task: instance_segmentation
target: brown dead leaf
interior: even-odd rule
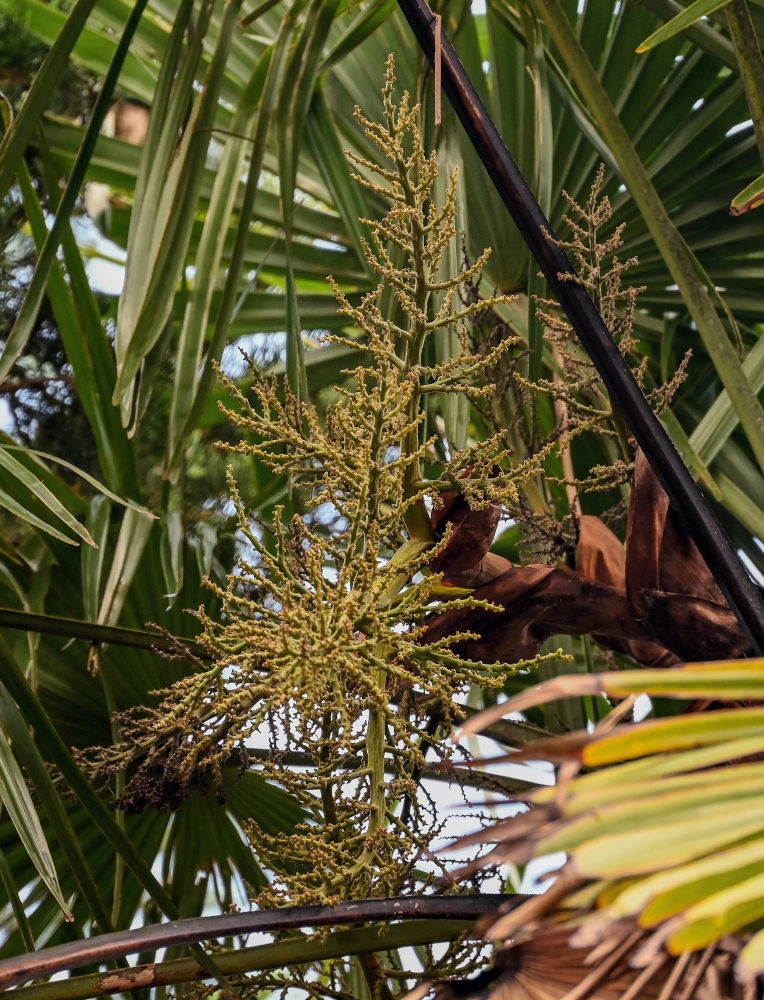
[[[743,632],[735,615],[726,604],[722,605],[700,598],[645,589],[642,595],[645,612],[653,636],[672,648],[681,659],[687,661],[709,661],[741,658],[750,652],[750,642]]]
[[[604,524],[600,518],[589,515],[582,515],[579,522],[579,537],[576,552],[576,571],[586,579],[597,583],[609,585],[619,591],[626,592],[626,554],[623,545],[616,535]]]
[[[608,584],[620,592],[626,592],[626,551],[618,538],[599,518],[584,514],[579,521],[579,540],[576,552],[576,570],[587,579],[603,584]],[[669,667],[679,662],[679,658],[661,646],[649,641],[594,634],[593,638],[602,645],[627,654],[646,666],[655,667]]]
[[[668,511],[668,498],[658,482],[642,452],[638,450],[635,459],[634,475],[628,517],[626,548],[626,588],[630,600],[638,615],[643,613],[641,594],[644,588],[660,589],[659,566],[661,544],[664,526]]]
[[[642,591],[647,590],[694,596],[726,607],[726,602],[711,573],[676,511],[670,507],[667,496],[641,450],[636,454],[634,478],[629,514],[627,539],[626,580],[630,598],[636,609],[642,610]]]
[[[644,935],[632,925],[627,933],[601,961],[593,965],[588,962],[589,951],[571,946],[571,927],[548,926],[529,937],[496,952],[493,968],[472,979],[438,984],[434,1000],[478,1000],[489,996],[494,1000],[564,1000],[569,994],[583,1000],[621,1000],[641,975],[644,980],[637,995],[641,1000],[657,1000],[670,972],[670,962],[654,966],[648,978],[641,970],[630,968],[627,956]]]
[[[431,524],[437,536],[442,538],[447,525],[451,524],[451,537],[443,550],[429,563],[433,572],[442,572],[444,582],[463,587],[480,586],[499,575],[512,565],[509,560],[489,552],[501,514],[501,508],[494,504],[475,510],[471,509],[462,496],[455,491],[443,494],[441,507],[434,510],[431,517]]]
[[[653,640],[667,647],[681,659],[700,661],[741,657],[749,651],[749,642],[678,514],[670,507],[668,498],[642,452],[637,451],[627,536],[626,581],[629,598],[638,614],[642,615]]]
[[[694,542],[685,528],[678,514],[670,507],[668,517],[665,522],[660,554],[659,575],[660,589],[666,592],[694,596],[726,607],[726,601]]]
[[[569,568],[536,565],[512,567],[492,581],[475,589],[474,597],[501,606],[499,613],[477,608],[454,609],[437,616],[427,626],[423,642],[432,642],[459,632],[476,632],[480,638],[455,644],[455,648],[464,656],[489,662],[510,662],[535,656],[545,639],[554,634],[578,635],[592,633],[627,638],[648,638],[632,612],[625,594],[585,579]]]
[[[453,644],[462,655],[486,662],[511,662],[534,657],[548,636],[589,634],[606,647],[628,654],[649,667],[669,667],[683,660],[725,659],[746,654],[749,643],[691,538],[670,506],[666,495],[642,453],[637,452],[625,550],[613,532],[598,518],[584,514],[580,520],[575,569],[537,564],[518,566],[488,551],[501,513],[495,505],[473,511],[457,493],[445,494],[442,508],[433,513],[432,525],[441,536],[447,523],[453,532],[444,550],[431,563],[431,568],[453,585],[473,587],[475,597],[500,606],[500,613],[472,608],[447,611],[432,618],[422,639],[427,644],[463,632],[477,633],[477,638]]]

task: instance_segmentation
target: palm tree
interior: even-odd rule
[[[80,935],[165,916],[195,917],[205,905],[227,909],[266,877],[240,836],[243,820],[254,818],[268,834],[291,830],[303,815],[297,802],[249,769],[240,781],[233,761],[223,773],[224,805],[198,791],[173,812],[126,815],[112,807],[112,793],[92,791],[69,750],[120,742],[114,713],[157,702],[150,693],[199,668],[196,649],[175,660],[157,657],[145,624],[155,622],[165,635],[193,640],[198,626],[183,610],[204,604],[213,618],[220,607],[201,580],[223,581],[234,560],[235,537],[209,442],[230,434],[215,404],[233,402],[232,390],[216,380],[209,362],[229,359],[236,345],[281,352],[273,368],[298,396],[325,403],[353,354],[345,345],[318,345],[316,333],[348,329],[324,280],[329,272],[354,305],[374,284],[362,250],[363,218],[380,216],[380,196],[353,186],[343,148],[373,160],[371,144],[348,112],[357,103],[373,116],[387,53],[394,50],[401,83],[422,99],[425,142],[463,176],[456,212],[470,260],[492,245],[486,276],[491,286],[518,299],[498,305],[485,338],[502,322],[528,346],[524,377],[553,381],[560,369],[532,303],[544,291],[525,245],[483,176],[480,162],[446,106],[441,125],[432,125],[432,77],[394,4],[265,3],[248,12],[241,4],[78,2],[68,11],[26,0],[27,28],[52,47],[0,148],[0,189],[21,201],[39,253],[35,275],[0,359],[4,377],[24,354],[42,297],[47,295],[97,451],[101,488],[74,489],[46,459],[6,442],[0,469],[5,505],[30,525],[2,559],[3,655],[5,766],[14,783],[2,794],[8,814],[1,828],[9,955],[68,940],[72,932],[49,889],[58,885]],[[600,161],[606,164],[601,190],[613,204],[613,224],[627,223],[623,256],[639,255],[631,279],[644,287],[634,321],[650,388],[671,376],[688,347],[694,354],[687,380],[663,418],[683,457],[715,502],[736,547],[761,569],[762,435],[755,425],[755,401],[764,380],[757,295],[763,270],[755,213],[731,219],[728,204],[762,170],[736,54],[723,20],[705,22],[638,57],[635,49],[665,17],[664,4],[491,3],[481,15],[458,3],[442,9],[444,27],[555,228],[573,199],[583,202]],[[557,419],[552,404],[521,402],[519,421],[507,396],[488,414],[457,400],[429,397],[427,422],[451,448],[488,435],[492,417],[510,426],[517,464],[553,432]],[[123,292],[102,314],[71,225],[83,183],[109,184],[108,236],[128,252]],[[105,80],[86,126],[45,115],[47,97],[70,57]],[[287,480],[253,458],[236,470],[246,479],[250,506],[267,522],[277,504],[294,505]],[[100,133],[116,94],[152,107],[143,148]],[[523,501],[534,518],[563,522],[573,500],[564,487],[529,479]],[[610,444],[584,434],[572,444],[576,476],[613,458]],[[533,719],[550,730],[586,723],[586,701]],[[581,671],[597,669],[596,647],[585,637],[565,640]],[[575,499],[594,516],[628,492],[621,484],[603,500],[598,492]],[[43,825],[24,824],[24,775],[33,786]],[[636,196],[644,170],[656,194]],[[509,531],[499,546],[515,554],[517,538]],[[699,313],[697,295],[705,285],[710,306]],[[64,782],[51,781],[45,765],[54,765]],[[48,233],[44,209],[58,212]]]

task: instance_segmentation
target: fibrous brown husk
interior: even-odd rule
[[[734,615],[642,453],[637,453],[628,522],[626,549],[599,517],[581,516],[575,568],[537,564],[516,566],[488,551],[501,513],[495,505],[472,511],[458,494],[445,495],[443,506],[433,514],[433,527],[441,535],[450,522],[452,537],[430,566],[450,584],[473,587],[475,597],[500,606],[500,613],[477,608],[454,609],[435,616],[426,629],[424,642],[437,641],[459,632],[477,633],[478,638],[460,642],[456,648],[464,656],[489,662],[510,662],[534,656],[548,636],[592,634],[598,642],[616,651],[628,653],[644,665],[663,667],[684,660],[706,660],[744,656],[750,645]]]
[[[726,939],[709,952],[688,953],[675,959],[663,954],[646,968],[634,968],[632,961],[646,934],[631,921],[623,921],[622,925],[596,950],[574,946],[575,928],[551,925],[535,930],[532,935],[497,951],[492,968],[471,980],[459,980],[435,984],[435,1000],[481,1000],[490,996],[491,1000],[658,1000],[682,998],[686,1000],[749,1000],[756,996],[755,990],[737,983],[732,970],[739,944],[735,939]]]

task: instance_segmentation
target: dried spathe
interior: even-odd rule
[[[425,641],[443,640],[450,634],[469,632],[477,636],[454,644],[462,656],[487,662],[510,661],[534,656],[549,635],[593,635],[602,645],[628,654],[648,666],[668,666],[682,659],[705,660],[745,655],[748,642],[688,533],[683,532],[663,490],[642,453],[637,452],[629,513],[626,549],[599,517],[581,516],[575,568],[538,564],[515,566],[487,551],[500,513],[496,506],[471,511],[461,498],[448,497],[443,509],[432,516],[441,532],[449,521],[451,534],[447,544],[430,565],[450,584],[474,587],[473,597],[501,607],[499,613],[480,607],[452,609],[434,617],[426,630]]]

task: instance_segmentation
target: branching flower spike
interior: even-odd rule
[[[348,318],[348,336],[331,338],[358,352],[358,361],[326,412],[295,398],[286,386],[255,372],[251,399],[227,382],[236,404],[226,414],[245,434],[230,450],[253,456],[276,473],[286,473],[305,502],[305,514],[289,517],[279,508],[268,527],[254,521],[232,475],[228,479],[243,549],[226,588],[213,587],[223,606],[222,622],[199,611],[212,664],[165,691],[159,709],[143,720],[130,719],[131,746],[110,751],[101,767],[127,761],[137,767],[121,801],[130,809],[159,803],[164,793],[172,806],[194,783],[214,786],[225,763],[261,728],[269,733],[272,753],[259,772],[288,790],[304,809],[305,821],[293,836],[274,839],[252,825],[252,848],[276,878],[258,898],[260,904],[323,902],[343,898],[393,895],[445,872],[446,861],[433,861],[429,847],[441,824],[417,779],[429,747],[443,759],[453,752],[445,738],[460,711],[453,698],[474,684],[499,685],[512,667],[463,659],[452,646],[471,637],[463,633],[428,642],[424,626],[435,610],[493,606],[447,588],[429,566],[448,543],[449,531],[436,543],[430,515],[445,489],[459,491],[473,509],[516,502],[518,484],[541,471],[542,454],[512,467],[496,438],[473,442],[433,470],[432,442],[423,436],[423,402],[428,393],[463,394],[474,400],[492,391],[485,374],[515,342],[507,338],[483,356],[470,352],[465,322],[500,298],[463,306],[456,292],[466,280],[476,281],[489,254],[444,280],[440,260],[455,234],[455,174],[440,205],[432,200],[437,161],[425,155],[417,122],[419,109],[393,99],[394,70],[389,60],[383,96],[384,122],[376,125],[356,110],[356,117],[380,150],[381,163],[355,158],[358,181],[386,198],[391,207],[382,221],[366,221],[371,235],[363,247],[380,284],[355,307],[334,282],[339,311]],[[456,328],[462,345],[454,358],[426,365],[425,343]],[[313,513],[322,503],[334,509],[333,531],[322,529]],[[288,767],[283,752],[297,753],[310,766]],[[395,296],[390,317],[380,306],[387,289]],[[429,858],[430,875],[419,870],[420,859]]]

